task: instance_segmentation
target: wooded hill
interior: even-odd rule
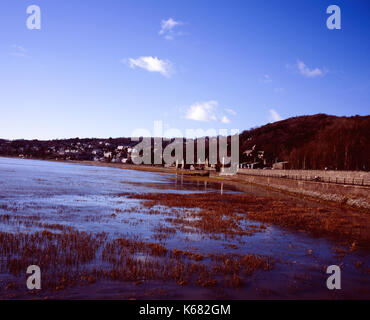
[[[278,161],[288,161],[292,169],[323,169],[327,168],[333,170],[370,170],[370,116],[337,117],[324,114],[318,114],[309,116],[300,116],[272,123],[256,128],[244,131],[240,135],[240,163],[246,163],[260,162],[262,167],[269,166]],[[46,141],[32,140],[0,140],[0,155],[9,156],[20,156],[35,158],[67,158],[82,160],[92,160],[94,156],[93,151],[97,149],[100,153],[111,152],[114,156],[116,149],[119,145],[132,147],[138,144],[129,138],[103,139],[76,139],[67,139]],[[209,158],[209,138],[206,138],[206,157]],[[64,152],[68,149],[76,152],[71,155]],[[162,144],[163,148],[172,141],[164,141]],[[198,157],[195,149],[194,161],[197,162]],[[153,137],[152,139],[152,153],[154,148]],[[186,154],[184,143],[184,159]]]
[[[268,165],[277,161],[288,161],[291,165],[293,169],[323,169],[325,168],[337,170],[370,170],[370,116],[337,117],[324,114],[317,114],[310,116],[302,116],[290,118],[289,119],[268,124],[261,127],[245,131],[240,136],[240,140],[241,162],[248,161],[247,155],[242,152],[249,150],[264,151],[264,158]]]

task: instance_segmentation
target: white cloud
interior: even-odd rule
[[[300,60],[297,60],[297,62],[296,66],[300,74],[304,76],[309,78],[313,78],[317,77],[322,76],[325,74],[325,71],[319,68],[309,69],[311,68],[307,67],[305,63]]]
[[[201,121],[217,121],[216,110],[218,103],[217,101],[211,100],[212,101],[201,102],[197,102],[191,105],[187,111],[186,116],[186,118],[190,120]]]
[[[174,29],[179,26],[183,24],[181,21],[177,21],[172,18],[169,18],[169,19],[161,21],[161,29],[159,32],[159,34],[165,37],[165,39],[170,40],[172,40],[175,36],[181,34],[179,33],[175,33]]]
[[[157,58],[157,57],[148,56],[144,56],[136,59],[130,58],[128,63],[129,63],[130,68],[135,69],[136,67],[141,68],[150,72],[157,72],[163,75],[164,76],[169,77],[172,75],[173,71],[173,67],[171,62],[167,60],[162,60]]]
[[[10,54],[11,56],[20,57],[28,57],[26,49],[24,47],[14,44],[10,47],[12,48],[12,52]]]
[[[232,109],[228,108],[224,110],[231,115],[236,116],[237,114],[237,112]]]
[[[269,120],[270,122],[274,122],[279,121],[284,119],[279,115],[277,111],[273,109],[270,109],[269,111],[270,117],[269,115]]]
[[[219,105],[218,101],[210,100],[211,101],[200,102],[196,102],[189,107],[186,112],[185,118],[191,120],[197,121],[212,122],[210,121],[216,122],[220,122],[224,124],[228,124],[231,122],[228,117],[217,110]],[[232,115],[236,115],[235,111],[231,109],[223,109],[228,113]]]
[[[225,116],[223,116],[221,120],[222,123],[226,124],[230,123],[230,120]]]

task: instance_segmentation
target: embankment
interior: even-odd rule
[[[253,173],[249,174],[246,172],[239,172],[233,180],[236,178],[241,181],[258,185],[271,187],[272,188],[285,191],[292,193],[300,194],[324,200],[337,202],[355,207],[370,209],[370,187],[366,186],[341,184],[331,183],[319,181],[313,181],[297,180],[277,177],[257,175]]]

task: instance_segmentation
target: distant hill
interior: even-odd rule
[[[370,170],[370,116],[337,117],[323,114],[295,117],[269,124],[249,130],[243,131],[240,135],[240,163],[258,163],[259,167],[272,166],[274,162],[287,161],[293,169],[322,169],[326,168],[334,170]],[[131,157],[127,154],[129,149],[138,143],[129,138],[89,139],[67,139],[43,141],[35,140],[0,140],[0,156],[17,156],[29,158],[53,159],[90,160],[97,158],[112,161],[121,157]],[[206,139],[206,157],[209,158],[209,143],[210,139]],[[195,149],[194,162],[199,158]],[[163,148],[171,142],[163,141]],[[184,159],[186,153],[184,144]],[[154,144],[152,139],[152,153]],[[222,160],[218,159],[219,165]]]
[[[241,162],[249,161],[256,156],[258,151],[262,151],[266,164],[270,164],[277,161],[288,161],[295,169],[325,169],[323,168],[342,170],[370,170],[370,116],[337,117],[324,114],[318,114],[310,116],[302,116],[290,118],[286,120],[268,124],[261,127],[245,131],[240,136],[240,140]],[[244,152],[251,149],[249,158]]]

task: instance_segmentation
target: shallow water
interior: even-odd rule
[[[10,219],[0,221],[0,231],[12,233],[31,233],[46,229],[45,224],[70,226],[78,230],[96,233],[105,232],[110,239],[122,237],[131,237],[155,242],[158,227],[173,227],[165,218],[172,216],[171,208],[158,207],[162,214],[150,214],[146,208],[142,207],[140,201],[118,195],[124,193],[178,193],[183,194],[205,192],[233,193],[237,191],[220,184],[186,179],[172,174],[125,170],[107,167],[98,167],[76,164],[31,160],[0,158],[0,216],[9,215]],[[228,288],[223,290],[224,297],[241,299],[246,298],[370,298],[369,252],[358,250],[350,253],[349,248],[324,238],[315,238],[301,232],[293,232],[265,223],[266,229],[253,235],[233,238],[225,236],[214,237],[208,234],[185,232],[178,230],[159,241],[169,249],[181,249],[203,254],[235,253],[246,254],[252,253],[274,257],[276,263],[272,271],[257,271],[241,289]],[[182,288],[179,294],[176,285],[151,281],[138,288],[126,283],[121,286],[111,282],[103,282],[92,285],[93,290],[87,289],[68,289],[61,293],[55,293],[55,297],[104,298],[128,297],[122,293],[122,287],[131,294],[139,296],[145,292],[159,288],[166,290],[168,298],[216,298],[214,290],[190,286]],[[342,268],[342,290],[329,291],[326,287],[326,266],[335,264]],[[250,186],[248,193],[259,196],[284,197],[281,194]],[[1,283],[14,276],[3,273],[0,278],[0,296],[5,294],[1,287]],[[335,253],[335,247],[344,250],[348,253],[343,257]],[[161,297],[153,292],[153,296],[143,294],[147,298]],[[305,206],[318,205],[305,200]],[[22,297],[24,289],[15,292]],[[42,224],[36,225],[29,221],[36,221]],[[362,263],[360,268],[355,264]],[[261,224],[253,222],[257,226]]]

